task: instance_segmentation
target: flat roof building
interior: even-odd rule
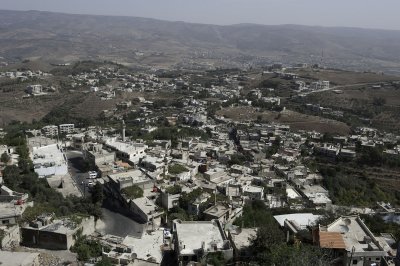
[[[224,231],[219,221],[218,220],[206,221],[188,221],[174,220],[173,224],[174,240],[174,248],[178,258],[178,260],[181,265],[185,265],[192,261],[198,262],[209,253],[221,252],[226,260],[233,258],[233,249],[230,242],[226,236]]]
[[[78,230],[82,230],[83,235],[94,233],[95,228],[94,216],[86,217],[82,217],[82,221],[78,224],[70,218],[66,218],[59,220],[53,220],[52,215],[43,215],[27,226],[21,228],[21,236],[22,244],[31,247],[58,250],[66,250],[71,248],[74,244],[76,240],[74,236]]]
[[[149,147],[148,146],[142,143],[128,143],[122,142],[112,139],[105,141],[105,145],[111,149],[116,151],[116,156],[122,160],[123,160],[132,164],[138,164],[140,159],[144,157],[146,154],[145,150]]]
[[[60,134],[70,134],[74,132],[74,124],[60,124],[59,126],[59,130]]]
[[[50,144],[50,145],[39,147],[33,147],[31,154],[31,156],[34,166],[34,171],[41,177],[45,177],[54,175],[63,176],[68,174],[68,170],[67,159],[61,147],[57,144]]]
[[[160,222],[160,218],[163,213],[162,209],[156,206],[151,200],[146,197],[140,197],[142,198],[131,199],[130,202],[130,208],[133,213],[134,214],[144,222],[152,222],[154,226],[155,225],[159,225],[161,221]]]
[[[58,136],[58,127],[54,125],[48,125],[42,128],[42,130],[43,134],[47,137],[53,137]]]
[[[140,170],[134,169],[136,170],[132,170],[125,172],[117,173],[108,175],[109,181],[112,182],[113,186],[119,191],[124,188],[136,185],[142,188],[143,189],[147,188],[151,188],[153,186],[154,180],[150,179],[145,173]]]

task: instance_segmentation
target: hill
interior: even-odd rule
[[[400,73],[400,31],[394,31],[348,28],[333,28],[290,25],[270,26],[247,24],[224,26],[163,21],[145,18],[80,15],[33,11],[0,11],[0,56],[10,60],[15,59],[39,59],[57,62],[67,62],[79,59],[110,60],[132,65],[165,67],[173,65],[178,66],[185,62],[231,66],[239,66],[250,61],[261,63],[280,61],[290,63],[296,62],[323,63],[331,67]]]

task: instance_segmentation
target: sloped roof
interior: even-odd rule
[[[320,230],[319,235],[319,243],[320,247],[324,248],[339,249],[346,249],[346,246],[341,233],[337,232],[321,232]]]

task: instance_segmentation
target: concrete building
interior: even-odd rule
[[[374,265],[388,265],[385,257],[389,257],[389,253],[392,249],[383,240],[375,236],[358,216],[343,216],[327,226],[319,226],[318,234],[315,234],[315,242],[322,248],[331,249],[336,255],[342,259],[343,265],[353,265],[357,266]]]
[[[179,265],[187,265],[190,261],[199,262],[205,256],[210,253],[221,252],[226,260],[233,259],[233,249],[230,242],[226,236],[224,231],[219,221],[218,220],[206,221],[188,221],[174,220],[173,224],[174,242],[174,248],[178,259]]]
[[[60,124],[59,126],[59,130],[60,134],[70,134],[74,132],[74,124]]]
[[[149,199],[145,197],[140,197],[142,198],[131,199],[129,203],[130,207],[130,209],[134,215],[138,217],[143,222],[147,223],[151,222],[155,227],[159,226],[161,222],[161,216],[164,212]]]
[[[77,133],[79,134],[73,134],[72,137],[71,147],[77,150],[83,150],[83,146],[84,146],[86,141],[86,137],[85,134],[81,133]]]
[[[340,149],[340,148],[337,147],[332,145],[326,144],[322,145],[324,146],[318,146],[314,147],[314,153],[318,155],[324,156],[330,158],[335,159],[339,153]]]
[[[137,255],[137,254],[133,252],[133,247],[121,244],[118,244],[118,245],[112,248],[108,251],[104,251],[104,249],[103,248],[102,257],[104,258],[108,258],[113,265],[128,265],[131,263],[133,263]]]
[[[24,193],[17,192],[13,191],[4,185],[0,185],[0,202],[3,202],[8,203],[13,201],[14,202],[22,202],[27,200],[28,198],[28,194]]]
[[[121,189],[135,185],[136,185],[144,190],[145,189],[149,189],[153,187],[154,181],[155,180],[150,179],[146,174],[139,170],[130,170],[130,171],[112,174],[108,174],[108,186],[112,187],[115,190],[119,192]]]
[[[122,243],[123,245],[132,247],[134,253],[135,259],[133,265],[145,265],[149,266],[154,265],[171,265],[164,261],[163,260],[165,252],[169,252],[171,249],[171,247],[169,239],[166,239],[163,228],[159,228],[154,230],[144,232],[141,238],[131,237],[133,236],[128,236],[124,238]]]
[[[356,152],[352,150],[343,148],[341,148],[339,153],[339,157],[343,159],[350,160],[355,159],[356,155]]]
[[[329,89],[330,83],[329,81],[315,81],[317,82],[312,82],[310,85],[310,89],[313,90],[318,90]]]
[[[18,223],[18,220],[21,216],[25,209],[26,208],[19,205],[13,205],[15,204],[11,202],[9,203],[0,203],[0,226],[7,226],[14,225]]]
[[[221,203],[216,203],[218,204],[214,205],[207,209],[203,212],[205,220],[212,220],[216,219],[220,221],[221,224],[225,224],[232,221],[238,217],[242,216],[242,207],[233,208],[233,207],[227,204]]]
[[[319,185],[303,185],[301,190],[300,191],[303,196],[307,199],[310,206],[319,209],[327,209],[331,208],[332,204],[332,202],[330,198],[329,197],[329,193],[326,189]]]
[[[315,226],[318,220],[318,219],[322,217],[321,215],[315,215],[311,213],[296,213],[294,214],[288,214],[278,215],[274,216],[274,219],[279,223],[280,227],[284,228],[284,229],[286,233],[286,241],[288,242],[292,239],[290,238],[296,235],[296,234],[302,230],[308,230],[308,226],[309,227]]]
[[[40,94],[43,93],[43,86],[41,85],[29,85],[28,87],[27,85],[26,91],[27,93],[32,95],[36,94]]]
[[[128,143],[122,142],[112,139],[105,141],[105,146],[115,151],[116,151],[116,156],[120,159],[134,165],[138,164],[140,159],[144,157],[146,154],[145,150],[149,147],[148,146],[142,143]]]
[[[103,165],[114,163],[115,159],[115,152],[110,152],[104,149],[103,150],[103,145],[98,143],[88,143],[83,146],[83,155],[86,161],[92,166],[100,167],[98,166]]]
[[[75,241],[74,235],[78,230],[82,230],[82,235],[92,234],[95,229],[94,217],[82,217],[82,222],[79,224],[68,218],[60,220],[53,220],[52,215],[43,215],[38,217],[35,221],[26,226],[21,228],[21,239],[23,245],[37,248],[41,248],[57,250],[65,250],[69,249],[74,245]]]
[[[42,128],[42,130],[43,134],[47,137],[53,137],[58,136],[58,127],[54,125],[48,125]]]
[[[33,162],[35,172],[41,177],[54,176],[52,175],[60,176],[64,176],[68,174],[68,168],[67,159],[63,151],[62,147],[58,144],[52,144],[47,146],[37,147],[32,147],[31,158]]]
[[[163,207],[169,210],[171,208],[179,206],[179,199],[181,195],[180,194],[171,194],[165,191],[162,191],[160,195],[161,197],[161,203]]]
[[[160,174],[164,172],[164,170],[167,171],[166,167],[165,160],[164,158],[158,157],[149,156],[147,155],[140,159],[139,162],[140,167],[141,167],[151,172]]]
[[[251,174],[252,172],[251,168],[245,166],[239,165],[232,165],[230,169],[230,170],[232,173],[241,174]]]
[[[251,240],[255,238],[257,234],[257,229],[255,228],[235,228],[237,229],[229,230],[228,233],[228,237],[231,242],[232,246],[234,250],[234,257],[238,260],[245,260],[251,258],[252,258],[252,253],[250,249],[251,244]]]
[[[242,189],[243,191],[243,195],[247,196],[251,199],[263,200],[264,198],[264,187],[260,186],[250,185],[244,185]]]

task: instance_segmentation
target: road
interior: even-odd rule
[[[84,172],[84,162],[83,155],[81,151],[77,151],[69,150],[65,152],[68,160],[69,170],[71,176],[76,183],[78,188],[82,194],[82,195],[86,197],[86,196],[91,195],[87,186],[89,174],[86,172]]]
[[[105,208],[102,208],[102,219],[98,223],[96,227],[97,231],[103,234],[109,234],[118,236],[122,237],[126,237],[128,235],[135,237],[141,237],[142,234],[145,228],[143,224],[138,223],[131,219],[118,213],[117,213]]]
[[[323,92],[328,91],[341,89],[350,87],[361,86],[368,86],[379,85],[383,82],[377,82],[373,83],[358,83],[354,84],[340,85],[335,86],[325,89],[318,90],[305,92],[300,94],[304,95],[308,95],[310,94]]]
[[[104,234],[110,234],[122,237],[129,235],[136,237],[140,237],[142,234],[144,229],[144,225],[140,224],[129,218],[118,213],[112,211],[106,208],[102,208],[102,219],[98,221],[98,225],[96,227],[97,230]],[[89,174],[85,171],[83,155],[81,151],[69,150],[65,152],[68,159],[69,171],[72,177],[77,184],[78,188],[85,197],[91,194],[88,190],[87,184],[89,180]]]

